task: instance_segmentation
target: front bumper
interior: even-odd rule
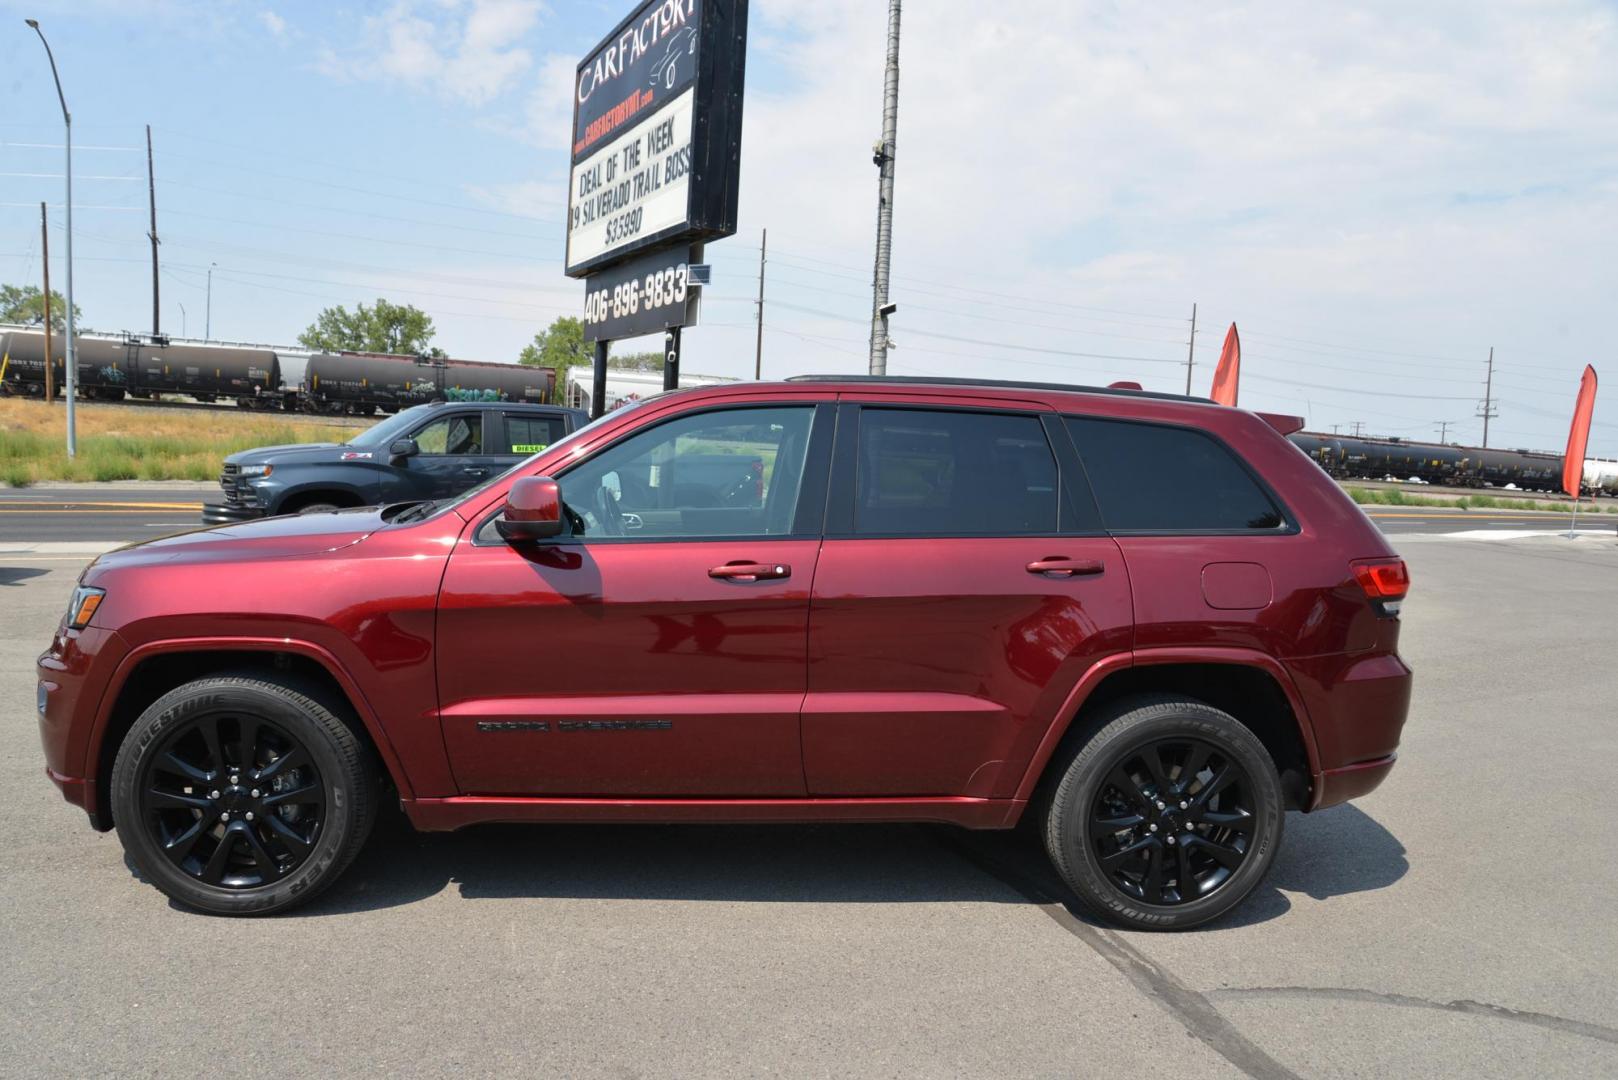
[[[58,787],[67,801],[86,810],[95,826],[101,828],[106,815],[99,813],[97,782],[99,762],[91,754],[91,738],[110,677],[129,650],[118,633],[92,626],[78,631],[59,628],[50,648],[36,660],[38,721],[47,775]]]
[[[266,512],[261,507],[227,503],[204,503],[201,518],[203,525],[223,525],[248,520],[253,520],[266,516]]]

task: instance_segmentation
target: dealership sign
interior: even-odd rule
[[[586,57],[576,71],[565,272],[579,278],[648,250],[678,246],[731,235],[736,225],[747,0],[646,0]]]

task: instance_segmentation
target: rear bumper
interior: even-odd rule
[[[1374,790],[1393,767],[1412,693],[1413,673],[1395,653],[1327,655],[1286,661],[1307,712],[1316,745],[1317,758],[1309,809],[1317,809],[1345,802]]]

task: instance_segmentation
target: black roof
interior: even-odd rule
[[[1085,393],[1213,404],[1211,399],[1179,394],[1118,388],[1046,382],[939,377],[813,374],[789,377],[788,382],[826,382],[910,385],[938,385],[972,387],[988,387]]]

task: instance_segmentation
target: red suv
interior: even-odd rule
[[[1299,421],[1149,393],[1027,384],[840,378],[676,390],[609,414],[459,499],[262,520],[159,539],[104,555],[85,571],[39,672],[38,707],[49,775],[99,830],[114,828],[141,873],[175,900],[212,913],[282,911],[329,886],[361,848],[384,792],[422,829],[446,830],[481,822],[941,822],[1004,830],[1031,816],[1063,878],[1096,913],[1128,927],[1182,929],[1221,915],[1254,889],[1275,856],[1286,810],[1317,810],[1369,792],[1392,768],[1412,680],[1396,651],[1406,570],[1377,529],[1315,464],[1283,438]],[[718,455],[736,455],[740,471],[714,468]]]

